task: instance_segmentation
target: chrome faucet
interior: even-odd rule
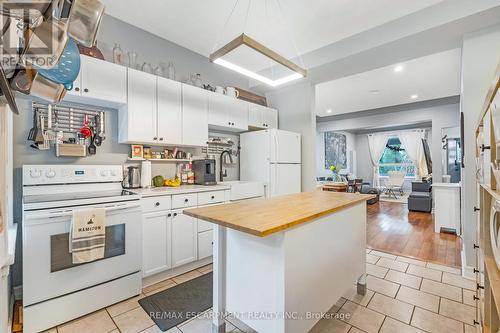
[[[225,153],[228,154],[231,163],[233,162],[232,153],[230,150],[225,150],[221,152],[220,157],[220,180],[218,181],[222,182],[224,177],[227,177],[227,170],[228,169],[224,170],[223,165],[223,156]]]

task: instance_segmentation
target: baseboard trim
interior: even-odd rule
[[[147,287],[154,284],[188,272],[204,266],[209,264],[213,262],[213,257],[209,257],[201,260],[189,263],[185,265],[154,274],[154,275],[149,276],[142,279],[143,288]]]
[[[474,270],[474,267],[470,266],[467,265],[465,253],[463,246],[462,247],[461,253],[462,271],[462,275],[463,277],[471,280],[475,280],[476,278]]]

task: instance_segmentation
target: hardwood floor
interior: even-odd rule
[[[451,234],[435,233],[434,228],[433,215],[428,213],[413,212],[409,212],[405,204],[386,202],[379,202],[378,204],[368,205],[367,245],[371,248],[382,251],[437,263],[449,266],[461,267],[461,238]]]

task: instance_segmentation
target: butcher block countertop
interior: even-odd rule
[[[189,209],[184,210],[184,214],[233,229],[243,232],[262,237],[291,228],[298,225],[335,212],[364,201],[374,198],[374,195],[354,193],[343,193],[320,191],[292,194],[268,199],[262,198],[254,199],[221,205]]]

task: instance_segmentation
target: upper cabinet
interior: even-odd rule
[[[182,144],[182,90],[180,82],[175,81],[160,77],[157,77],[157,138],[161,143],[178,144]]]
[[[208,100],[207,91],[187,84],[182,84],[182,144],[190,146],[205,146],[208,140]]]
[[[128,104],[121,108],[119,114],[119,143],[153,143],[157,141],[157,112],[156,89],[156,76],[140,71],[128,69]]]
[[[261,129],[278,128],[278,110],[252,103],[248,103],[248,126],[252,128]]]
[[[217,93],[208,92],[209,96],[208,102],[209,114],[208,123],[211,128],[237,132],[248,131],[248,105],[246,102]]]
[[[73,89],[67,93],[65,100],[88,104],[91,104],[114,107],[127,104],[127,68],[123,66],[86,56],[82,55],[80,73],[74,83]]]

